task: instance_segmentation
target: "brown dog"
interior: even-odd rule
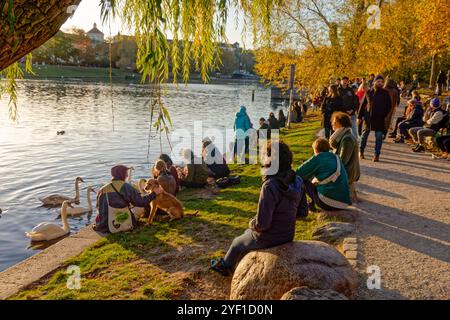
[[[151,202],[151,211],[148,220],[147,224],[152,224],[154,218],[157,210],[159,208],[164,211],[167,212],[170,217],[170,221],[183,218],[184,216],[184,210],[182,205],[180,201],[174,196],[165,191],[164,190],[161,194],[157,195],[155,199]],[[149,179],[144,191],[151,192],[160,185],[156,179]]]

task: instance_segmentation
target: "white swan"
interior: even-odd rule
[[[92,186],[89,186],[87,189],[87,199],[88,207],[68,207],[67,210],[67,215],[70,216],[75,217],[73,216],[78,216],[82,215],[86,213],[91,213],[93,210],[92,206],[91,193],[95,193],[96,192]],[[61,214],[62,216],[62,211]]]
[[[84,182],[84,181],[81,177],[77,177],[75,180],[75,198],[71,198],[66,196],[58,195],[57,194],[48,196],[48,197],[38,199],[46,206],[58,206],[62,205],[64,201],[68,201],[76,203],[79,203],[80,199],[80,190],[79,186],[80,182]]]
[[[45,222],[41,223],[35,227],[29,232],[24,233],[28,237],[33,241],[47,241],[59,238],[69,233],[70,229],[67,219],[67,208],[73,205],[68,201],[64,201],[62,205],[61,212],[62,219],[63,225],[62,227],[57,224],[49,222]]]

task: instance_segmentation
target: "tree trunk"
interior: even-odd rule
[[[432,57],[431,73],[429,86],[431,90],[432,89],[435,88],[437,79],[438,67],[438,54],[434,54]]]
[[[10,30],[10,21],[8,11],[9,1],[6,1],[4,8],[0,13],[0,71],[12,64],[43,44],[55,35],[62,25],[71,15],[81,0],[12,0],[13,6],[14,28]]]

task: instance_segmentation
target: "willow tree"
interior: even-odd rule
[[[175,82],[181,74],[184,81],[188,81],[190,69],[193,63],[206,83],[209,79],[209,75],[219,63],[219,50],[218,43],[226,40],[225,31],[229,10],[238,10],[244,13],[245,23],[264,29],[263,36],[270,34],[271,14],[274,7],[284,0],[101,0],[101,13],[104,23],[114,17],[120,17],[135,34],[138,47],[136,62],[137,67],[142,76],[142,81],[151,83],[157,86],[169,80],[169,72],[173,73]],[[17,61],[52,37],[71,14],[74,8],[81,0],[0,0],[0,58],[0,71],[10,77],[19,76]],[[159,106],[159,114],[154,126],[161,128],[161,123],[166,129],[166,120],[170,121],[167,110],[163,106],[158,92],[153,98],[152,112]],[[14,98],[15,86],[8,86],[8,93]],[[15,70],[3,71],[9,66]],[[169,64],[173,65],[170,71]],[[173,41],[169,42],[170,36]]]

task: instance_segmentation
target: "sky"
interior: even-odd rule
[[[97,27],[104,33],[107,38],[110,35],[109,26],[107,22],[103,26],[100,17],[100,11],[99,0],[82,0],[80,4],[76,9],[73,16],[67,20],[65,24],[61,28],[64,32],[74,27],[80,28],[88,31],[92,28],[94,23],[97,23]],[[236,25],[236,15],[235,10],[230,10],[227,23],[226,34],[230,43],[238,42],[243,45],[241,33],[242,33],[242,16],[238,16],[238,25]],[[122,34],[131,34],[131,32],[123,27],[120,20],[117,20],[111,23],[111,35],[115,35],[119,32]],[[248,35],[245,42],[247,48],[251,48],[251,40]]]

